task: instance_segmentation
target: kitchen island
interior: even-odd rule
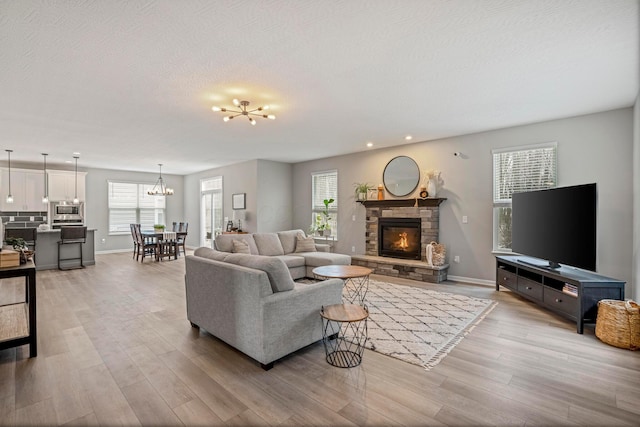
[[[38,230],[35,254],[36,270],[58,269],[58,241],[60,241],[60,229],[53,229],[51,230]],[[83,263],[86,266],[95,264],[95,254],[94,235],[95,229],[87,229],[86,243],[82,245]],[[78,245],[62,245],[60,249],[61,251],[61,258],[70,258],[79,256],[80,249]],[[79,264],[79,260],[75,261],[62,262],[62,266]]]

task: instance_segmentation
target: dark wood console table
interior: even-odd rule
[[[25,264],[15,267],[0,268],[0,279],[6,278],[21,277],[25,278],[25,302],[0,305],[0,350],[23,345],[29,344],[30,348],[30,357],[37,357],[37,335],[36,312],[36,269],[35,264],[31,259]]]
[[[572,320],[577,322],[577,333],[582,334],[585,322],[595,323],[597,314],[597,304],[599,300],[604,299],[624,300],[624,282],[603,276],[596,273],[581,269],[563,266],[557,269],[549,269],[542,266],[544,261],[534,258],[523,256],[496,256],[496,292],[501,285],[535,303]],[[569,286],[574,290],[570,292],[566,290]]]

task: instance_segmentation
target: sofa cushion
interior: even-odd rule
[[[277,232],[278,237],[282,245],[284,252],[284,254],[288,254],[293,253],[296,249],[296,239],[298,235],[304,236],[304,232],[299,229],[294,230],[290,230]]]
[[[296,246],[295,251],[296,253],[309,252],[315,252],[316,250],[315,240],[314,240],[313,236],[306,237],[302,235],[298,235],[296,238]]]
[[[234,239],[232,242],[232,253],[249,254],[250,254],[250,252],[249,243],[245,240],[240,240]]]
[[[258,251],[259,255],[267,256],[271,256],[284,255],[283,247],[276,233],[254,233],[253,235]]]
[[[233,244],[233,240],[241,240],[248,241],[251,254],[258,255],[259,253],[257,248],[252,234],[222,234],[215,237],[215,248],[219,251],[228,252],[232,252]]]
[[[302,253],[305,259],[306,266],[311,267],[315,267],[327,265],[351,265],[351,257],[348,255],[334,253],[318,252],[308,252],[306,253]]]
[[[230,254],[225,258],[225,262],[264,271],[268,276],[273,293],[294,290],[295,284],[284,261],[277,257],[256,255],[236,254]]]
[[[282,259],[285,263],[286,266],[291,269],[291,268],[305,266],[305,259],[304,257],[291,254],[292,255],[283,255],[277,256],[277,258]]]
[[[218,261],[224,261],[229,254],[229,253],[217,251],[217,250],[207,247],[199,247],[194,251],[194,255],[199,257],[206,258]]]

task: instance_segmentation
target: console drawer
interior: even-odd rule
[[[543,296],[543,288],[542,284],[522,277],[518,277],[517,288],[518,292],[522,294],[527,295],[538,300],[542,300]]]
[[[578,316],[578,302],[577,298],[557,290],[549,288],[545,288],[543,294],[543,302],[557,310],[563,312],[575,318]]]
[[[497,283],[508,288],[515,290],[517,289],[517,275],[504,269],[497,268]]]

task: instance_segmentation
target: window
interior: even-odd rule
[[[223,199],[223,193],[222,176],[218,176],[212,178],[202,179],[200,183],[201,199],[201,211],[200,215],[202,235],[201,236],[201,246],[212,247],[216,235],[222,232],[223,228],[223,207],[222,203]]]
[[[334,199],[334,202],[329,205],[329,219],[328,223],[331,230],[331,234],[337,238],[338,225],[337,224],[338,205],[337,184],[338,176],[337,171],[326,171],[326,172],[312,173],[312,225],[317,224],[317,219],[319,214],[322,224],[324,221],[324,216],[322,213],[325,209],[324,200]]]
[[[135,223],[140,223],[142,229],[152,229],[154,224],[165,224],[165,196],[151,196],[146,193],[153,188],[153,184],[118,182],[108,181],[108,190],[109,228],[109,235],[131,234],[130,224]]]
[[[551,188],[556,187],[557,177],[557,142],[539,145],[496,150],[492,150],[493,162],[493,203],[494,219],[493,223],[494,243],[494,251],[511,251],[511,198],[513,193]]]

